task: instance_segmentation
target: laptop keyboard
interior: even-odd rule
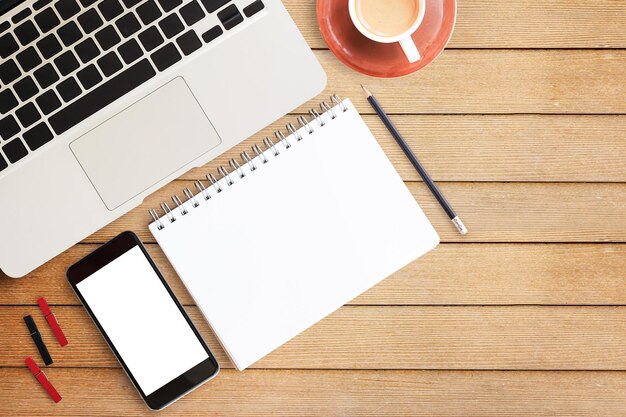
[[[0,171],[21,160],[42,146],[176,63],[189,56],[264,8],[262,0],[254,0],[240,11],[236,5],[227,0],[82,0],[39,0],[0,25]],[[212,14],[216,14],[219,23],[206,30],[206,25],[198,24]]]

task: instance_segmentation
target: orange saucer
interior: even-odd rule
[[[454,27],[456,15],[456,0],[426,0],[426,10],[423,22],[412,36],[423,59],[411,64],[407,59],[398,43],[386,44],[373,41],[362,35],[352,23],[348,10],[348,0],[317,0],[317,14],[320,30],[329,48],[339,60],[352,69],[367,75],[383,78],[400,77],[414,72],[424,67],[434,60],[444,49],[452,34]]]

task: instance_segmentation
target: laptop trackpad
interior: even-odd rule
[[[113,210],[183,167],[221,143],[220,138],[183,79],[179,77],[166,84],[71,143],[70,148],[109,210]]]

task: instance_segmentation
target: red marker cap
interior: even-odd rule
[[[51,311],[44,297],[38,298],[38,303],[43,314],[45,318],[49,324],[55,336],[59,343],[62,347],[68,344],[68,342],[54,315]]]

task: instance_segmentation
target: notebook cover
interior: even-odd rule
[[[245,369],[312,325],[437,245],[439,237],[350,101],[344,99],[345,113],[339,105],[333,108],[335,118],[328,112],[293,135],[264,152],[265,165],[259,156],[250,163],[239,161],[242,167],[215,185],[205,184],[208,201],[201,194],[172,210],[173,222],[166,215],[148,226],[238,370]]]

